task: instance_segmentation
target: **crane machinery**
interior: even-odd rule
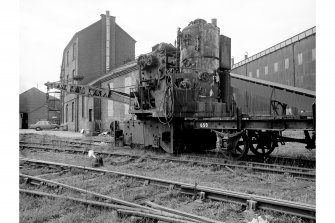
[[[220,30],[216,24],[216,18],[209,23],[202,19],[196,19],[182,30],[178,29],[176,45],[161,43],[154,46],[151,53],[140,55],[137,60],[138,70],[138,83],[128,94],[110,89],[106,89],[60,82],[46,83],[47,88],[55,88],[70,93],[78,94],[90,97],[97,97],[129,104],[129,113],[136,117],[126,121],[121,125],[117,122],[112,124],[116,133],[115,140],[122,140],[125,145],[136,145],[149,146],[162,149],[169,153],[177,153],[186,150],[216,150],[231,159],[241,159],[248,153],[249,149],[258,156],[268,156],[279,144],[287,141],[305,143],[307,148],[315,148],[315,92],[230,73],[231,41],[229,37],[220,34]],[[248,90],[256,94],[269,97],[269,107],[273,112],[269,115],[258,115],[242,114],[232,95],[232,88]],[[306,138],[298,139],[281,136],[282,131],[291,129],[303,131]],[[298,107],[312,112],[301,115],[285,115],[285,109],[287,105]]]

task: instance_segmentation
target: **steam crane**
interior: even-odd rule
[[[200,150],[215,150],[232,159],[241,159],[248,153],[249,149],[258,156],[267,156],[281,143],[287,141],[304,143],[309,148],[315,148],[315,93],[313,92],[230,73],[231,43],[230,38],[220,34],[220,30],[216,25],[216,19],[209,23],[202,19],[196,19],[181,31],[178,29],[176,46],[165,43],[157,44],[150,53],[141,55],[137,58],[139,83],[127,94],[109,89],[104,89],[68,83],[50,82],[46,83],[47,88],[54,88],[71,93],[83,95],[89,97],[98,97],[129,104],[129,113],[135,115],[137,119],[133,118],[115,126],[119,130],[114,140],[122,140],[125,145],[134,145],[149,146],[162,149],[169,153],[175,153],[187,150],[195,151]],[[232,97],[232,87],[239,89],[247,89],[254,93],[271,96],[275,93],[283,96],[269,102],[273,109],[288,104],[292,106],[301,107],[314,112],[310,115],[300,116],[290,116],[283,113],[266,116],[253,116],[242,113]],[[305,131],[305,138],[301,139],[288,138],[281,135],[282,131],[289,129]]]

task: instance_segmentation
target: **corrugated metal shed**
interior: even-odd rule
[[[282,42],[275,45],[233,65],[231,72],[237,74],[273,82],[305,89],[315,91],[316,73],[316,27],[313,27]],[[243,106],[242,111],[250,113],[254,113],[269,114],[269,98],[253,95],[246,90],[239,89],[238,91],[235,87],[233,90],[236,101]]]

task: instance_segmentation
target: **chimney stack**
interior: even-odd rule
[[[244,54],[245,60],[248,58],[248,52],[245,52],[245,56]]]
[[[110,37],[111,39],[110,32],[110,18],[109,11],[106,11],[106,50],[105,48],[106,56],[106,60],[105,64],[106,72],[109,72],[110,68]]]
[[[217,19],[215,18],[214,17],[211,21],[212,24],[216,27],[217,27]]]

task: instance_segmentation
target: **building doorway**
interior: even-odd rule
[[[28,113],[20,113],[20,129],[28,129]]]

